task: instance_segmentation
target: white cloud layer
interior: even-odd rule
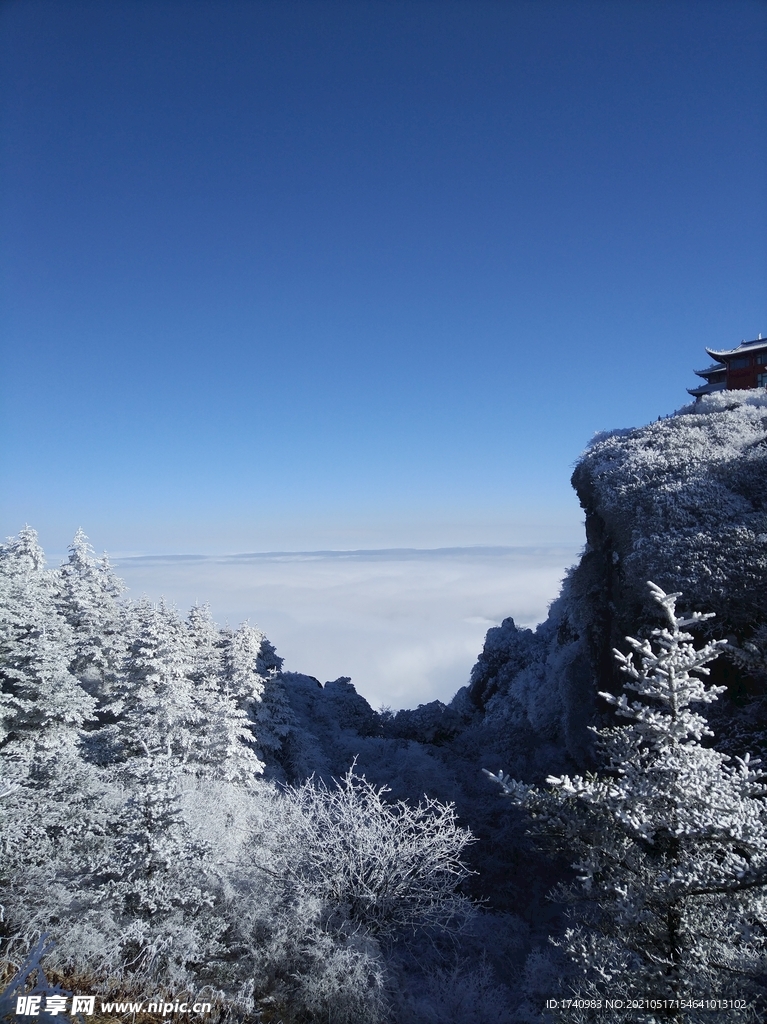
[[[171,600],[184,613],[196,601],[209,603],[216,621],[235,625],[246,619],[263,630],[285,660],[285,669],[308,673],[324,681],[346,674],[373,706],[412,707],[437,698],[446,701],[466,682],[488,629],[510,614],[519,625],[531,626],[545,618],[549,603],[557,596],[564,571],[578,557],[576,546],[525,548],[460,548],[429,550],[388,550],[343,552],[271,553],[220,557],[160,556],[118,559],[115,567],[130,589],[128,596]]]

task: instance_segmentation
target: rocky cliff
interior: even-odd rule
[[[572,480],[586,514],[586,546],[580,561],[567,578],[547,620],[535,633],[516,629],[511,619],[490,631],[466,692],[458,695],[458,703],[469,701],[493,732],[511,731],[523,738],[524,750],[539,746],[563,748],[578,765],[588,764],[590,748],[588,725],[603,719],[608,709],[597,693],[621,687],[611,650],[625,646],[624,635],[645,636],[659,622],[647,599],[647,579],[683,595],[683,607],[716,613],[702,632],[728,638],[728,653],[713,666],[714,677],[728,686],[728,696],[716,706],[714,726],[721,744],[753,747],[763,744],[766,722],[764,697],[767,681],[767,397],[762,390],[716,393],[646,427],[598,435],[577,464]]]

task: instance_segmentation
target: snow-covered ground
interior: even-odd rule
[[[222,557],[160,556],[116,560],[116,570],[130,588],[127,597],[167,598],[184,613],[196,601],[209,603],[215,620],[235,625],[246,619],[263,630],[285,660],[285,669],[308,673],[324,681],[346,674],[373,706],[410,707],[435,699],[448,700],[465,681],[480,651],[486,630],[511,615],[519,625],[531,626],[545,618],[549,603],[557,596],[562,575],[578,556],[577,546],[503,547],[253,554]]]

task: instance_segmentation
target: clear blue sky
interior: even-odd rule
[[[363,546],[567,542],[580,536],[579,509],[568,485],[572,464],[595,430],[643,423],[682,405],[709,346],[726,347],[767,329],[767,4],[752,2],[480,2],[330,2],[16,2],[0,6],[2,313],[0,533],[12,534],[26,521],[38,527],[46,547],[61,551],[78,526],[109,551],[203,552]]]

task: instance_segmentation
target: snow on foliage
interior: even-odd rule
[[[80,530],[62,567],[48,569],[34,530],[27,527],[0,550],[0,852],[5,969],[23,964],[9,991],[25,986],[30,963],[58,981],[74,978],[102,995],[175,993],[210,987],[242,1017],[267,1013],[286,1022],[332,1021],[336,1024],[378,1024],[387,1018],[396,986],[397,944],[425,932],[432,942],[468,918],[471,906],[458,890],[469,873],[460,856],[472,835],[458,824],[454,807],[429,798],[410,806],[350,769],[338,784],[304,777],[319,768],[329,778],[325,749],[349,765],[357,742],[381,743],[378,717],[345,677],[328,684],[282,672],[282,661],[262,633],[248,624],[220,630],[205,606],[193,608],[185,621],[166,603],[127,602],[106,558],[98,559]],[[317,694],[325,731],[315,735]],[[44,955],[36,941],[42,933],[51,936]],[[300,780],[291,787],[274,784],[287,776]]]
[[[717,392],[669,417],[639,429],[609,436],[591,445],[578,466],[572,480],[587,507],[599,517],[611,539],[624,575],[628,575],[637,589],[648,576],[685,593],[691,601],[712,607],[722,618],[727,600],[727,623],[741,628],[759,618],[767,618],[767,591],[763,585],[767,570],[767,397],[763,391]]]
[[[696,612],[687,617],[676,615],[677,594],[666,594],[659,586],[649,584],[652,601],[661,608],[667,624],[642,641],[629,637],[630,653],[614,652],[626,680],[624,693],[600,695],[614,708],[618,724],[595,730],[603,768],[597,775],[548,777],[546,790],[487,772],[509,798],[531,815],[531,831],[547,846],[574,857],[575,881],[558,889],[557,898],[571,903],[575,923],[560,941],[571,961],[570,988],[582,995],[608,997],[618,989],[625,998],[651,995],[666,999],[744,998],[755,1004],[761,998],[767,948],[767,815],[765,775],[748,755],[732,760],[701,742],[712,735],[703,716],[690,705],[715,702],[724,688],[705,684],[709,663],[717,657],[725,642],[716,639],[696,648],[688,628],[710,617]],[[691,1022],[699,1018],[692,1012],[673,1017]],[[651,1012],[631,1019],[656,1021]]]
[[[290,855],[280,873],[293,890],[332,905],[354,931],[361,929],[376,937],[389,936],[398,931],[435,925],[447,928],[470,915],[471,905],[456,892],[469,873],[460,856],[472,839],[470,832],[458,825],[454,806],[427,799],[415,807],[401,801],[393,803],[386,800],[387,787],[375,787],[351,768],[341,780],[330,786],[312,778],[300,786],[287,788],[280,800],[283,829],[290,838]]]

